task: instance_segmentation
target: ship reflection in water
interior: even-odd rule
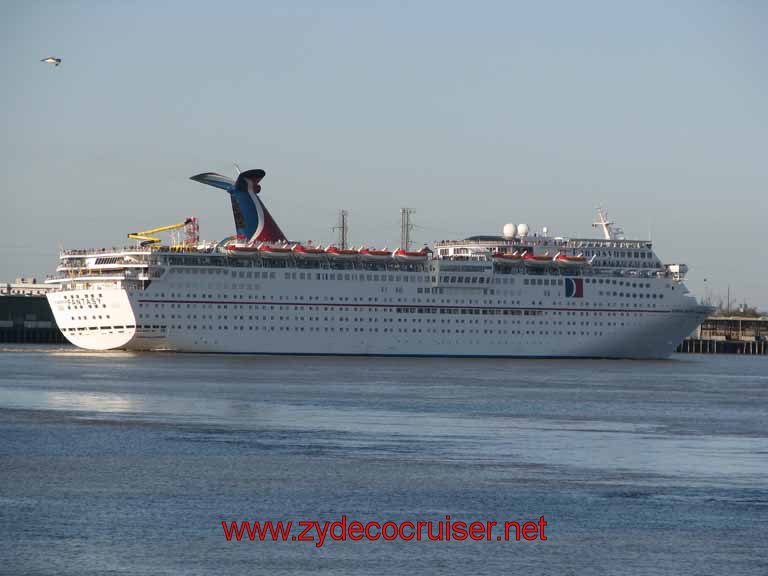
[[[58,391],[45,393],[45,400],[50,409],[72,411],[77,412],[82,411],[87,412],[91,415],[97,415],[101,413],[133,413],[142,411],[143,405],[142,401],[110,393],[78,392],[64,392]]]

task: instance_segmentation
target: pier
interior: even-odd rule
[[[752,355],[768,355],[768,318],[760,317],[753,318],[745,317],[711,317],[704,321],[695,334],[683,341],[677,348],[677,352],[681,353],[702,354],[729,354]]]
[[[49,305],[45,296],[35,295],[18,295],[0,295],[0,343],[68,344],[55,321]]]

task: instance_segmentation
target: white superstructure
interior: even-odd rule
[[[47,296],[59,327],[72,344],[91,350],[115,349],[267,354],[544,357],[665,358],[712,310],[697,303],[684,286],[685,265],[662,265],[648,241],[620,239],[602,214],[603,239],[569,239],[529,234],[527,225],[505,225],[503,236],[481,236],[435,243],[432,251],[410,252],[319,248],[288,242],[244,242],[241,237],[210,246],[151,246],[112,250],[62,252],[56,277],[47,281],[62,286]]]

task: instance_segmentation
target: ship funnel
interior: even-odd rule
[[[260,182],[266,174],[264,170],[254,169],[240,173],[236,181],[222,175],[210,172],[192,176],[192,180],[225,190],[229,193],[230,197],[237,236],[246,238],[249,245],[258,242],[274,242],[285,241],[286,238],[273,218],[258,196],[261,189]]]

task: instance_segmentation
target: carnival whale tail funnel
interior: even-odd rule
[[[191,176],[192,180],[225,190],[229,193],[231,202],[237,236],[251,244],[258,242],[277,242],[286,240],[285,236],[261,200],[258,195],[261,189],[260,182],[266,174],[264,170],[258,169],[253,169],[240,173],[236,181],[222,175],[210,172]]]

